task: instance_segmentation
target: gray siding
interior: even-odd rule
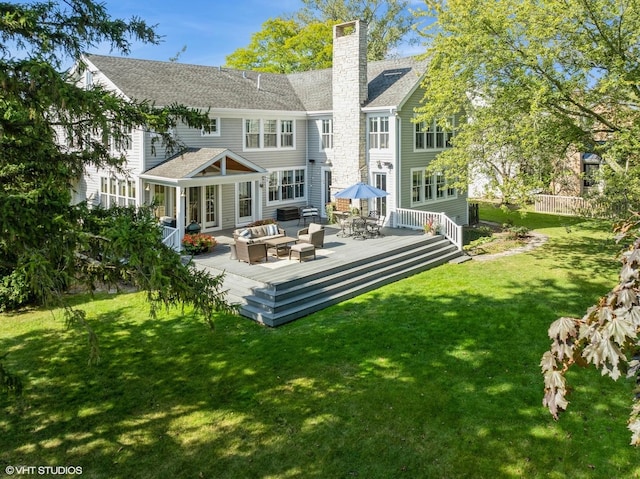
[[[400,166],[397,171],[399,186],[399,208],[415,209],[445,213],[459,224],[467,223],[467,199],[466,192],[458,192],[457,198],[441,199],[431,201],[423,205],[415,206],[411,204],[412,183],[411,170],[417,168],[426,168],[442,150],[414,150],[415,132],[415,125],[412,121],[414,114],[414,108],[419,107],[423,92],[419,88],[405,104],[400,112],[401,124],[400,137],[401,141],[400,156]]]

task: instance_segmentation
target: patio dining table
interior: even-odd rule
[[[367,216],[353,215],[349,212],[334,212],[334,214],[339,220],[341,227],[340,237],[352,237],[355,239],[365,239],[370,236],[370,231],[372,231],[372,226],[377,224],[380,218]]]

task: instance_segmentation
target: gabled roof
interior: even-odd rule
[[[87,59],[121,90],[129,99],[148,100],[159,106],[165,106],[176,103],[195,108],[250,109],[267,110],[303,111],[304,107],[293,90],[286,75],[250,72],[222,68],[185,64],[96,55],[87,55]],[[258,90],[258,76],[260,85]]]
[[[249,175],[258,178],[267,173],[265,169],[257,165],[225,148],[186,148],[179,153],[169,158],[158,165],[147,170],[140,176],[143,178],[163,181],[171,183],[191,183],[187,180],[207,178],[206,182],[212,184],[237,181],[229,178],[235,175]]]
[[[412,93],[426,70],[428,62],[424,60],[419,60],[415,57],[401,58],[371,62],[367,64],[368,84],[368,98],[363,107],[373,108],[380,107],[393,107],[401,105],[408,95]],[[332,69],[314,71],[298,73],[288,75],[290,82],[304,105],[306,111],[332,111]]]
[[[332,111],[332,69],[327,69],[286,75],[233,69],[97,55],[87,55],[87,59],[121,90],[128,98],[151,101],[160,106],[177,103],[196,108],[202,108],[306,112]],[[413,57],[368,62],[368,99],[363,107],[391,107],[400,105],[415,88],[427,67],[427,61],[420,61]]]

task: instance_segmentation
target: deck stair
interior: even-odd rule
[[[459,257],[463,254],[448,240],[442,236],[426,237],[422,240],[394,248],[352,261],[332,264],[330,267],[308,272],[304,275],[280,280],[246,282],[242,281],[234,282],[233,277],[225,279],[225,288],[229,288],[230,300],[242,298],[240,314],[269,326],[278,326],[320,310],[378,287],[435,267]]]

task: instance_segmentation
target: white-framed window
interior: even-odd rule
[[[389,118],[385,116],[383,117],[369,117],[369,149],[389,149]]]
[[[435,119],[429,125],[425,124],[425,122],[417,122],[415,125],[415,139],[414,146],[415,150],[420,150],[443,149],[451,147],[451,140],[454,135],[454,131],[446,131],[439,125]],[[450,116],[449,123],[454,127],[454,118]]]
[[[245,122],[245,148],[261,148],[260,139],[260,120],[252,119],[247,119]]]
[[[268,186],[268,203],[305,199],[305,169],[286,169],[271,171],[269,175]]]
[[[104,131],[101,136],[96,135],[93,137],[97,139],[99,138],[105,148],[109,151],[113,152],[130,151],[133,146],[133,132],[131,128],[122,127],[122,132],[119,145],[117,145],[115,139],[108,131]]]
[[[278,144],[277,141],[278,139],[277,120],[263,120],[263,148],[277,148]]]
[[[89,90],[92,89],[93,85],[93,74],[88,68],[84,73],[85,90]]]
[[[457,197],[457,189],[447,186],[446,177],[442,172],[430,173],[424,168],[411,169],[412,186],[411,195],[411,205],[413,206],[425,204],[431,202],[449,199]]]
[[[135,206],[136,202],[136,181],[129,179],[118,179],[114,177],[100,177],[100,203],[102,207],[107,208],[114,206]]]
[[[220,136],[220,119],[218,118],[210,118],[209,123],[209,132],[206,132],[204,128],[202,129],[201,130],[201,136]]]
[[[321,119],[321,150],[333,149],[333,123],[332,119]]]
[[[283,148],[292,148],[294,144],[293,139],[293,120],[281,120],[280,125],[281,125],[280,132],[281,130],[280,146]]]
[[[295,147],[294,142],[295,127],[293,120],[265,119],[245,119],[244,124],[244,129],[245,141],[244,145],[245,149],[291,149]]]

